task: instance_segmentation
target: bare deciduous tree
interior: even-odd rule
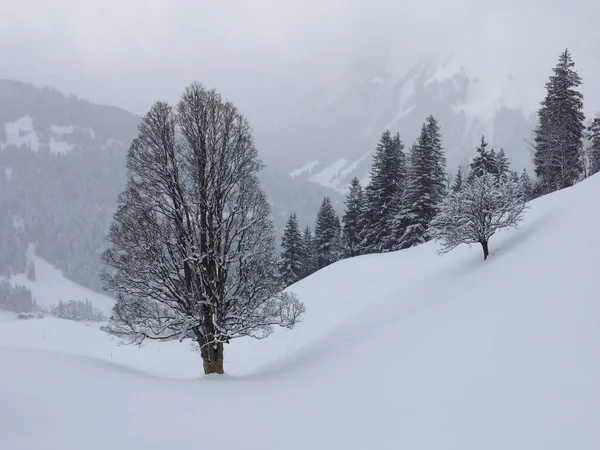
[[[433,237],[441,243],[440,253],[446,253],[459,245],[477,243],[481,244],[485,261],[489,254],[488,244],[490,237],[503,228],[516,228],[522,219],[526,207],[522,190],[519,182],[511,179],[501,180],[490,174],[485,173],[465,184],[461,190],[451,192],[442,204],[439,215],[432,221]]]
[[[292,294],[283,292],[277,276],[274,232],[267,199],[260,187],[257,174],[261,168],[248,123],[232,103],[223,100],[219,94],[196,83],[186,89],[176,109],[163,102],[157,102],[144,117],[127,156],[128,181],[126,189],[120,196],[118,206],[108,237],[110,246],[102,256],[107,265],[103,275],[104,287],[118,297],[107,329],[131,342],[140,343],[145,339],[169,340],[190,338],[198,342],[206,373],[223,373],[223,345],[232,339],[245,336],[267,338],[275,325],[292,328],[304,313],[304,305]]]

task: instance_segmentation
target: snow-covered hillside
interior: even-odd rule
[[[149,344],[145,348],[122,347],[94,327],[54,319],[0,322],[0,449],[157,449],[185,447],[287,449],[499,449],[599,449],[600,402],[598,344],[600,340],[600,306],[596,281],[600,238],[596,230],[600,214],[596,206],[600,188],[599,174],[575,186],[534,201],[521,228],[491,237],[491,257],[484,263],[479,247],[462,247],[440,258],[433,243],[405,251],[344,260],[314,274],[292,288],[308,306],[305,321],[294,331],[279,331],[266,341],[240,340],[226,348],[226,377],[198,379],[202,361],[185,343]]]
[[[74,282],[65,277],[61,270],[35,254],[35,247],[31,244],[27,252],[28,262],[33,264],[35,271],[35,280],[28,279],[26,273],[17,274],[10,277],[9,282],[14,285],[19,285],[27,287],[31,292],[38,306],[43,310],[48,311],[59,304],[60,301],[67,302],[73,300],[89,300],[95,308],[101,311],[107,316],[109,316],[115,301],[108,297]]]

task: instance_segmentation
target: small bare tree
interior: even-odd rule
[[[268,337],[275,325],[291,328],[300,320],[304,310],[303,304],[292,294],[283,292],[278,280],[274,233],[268,202],[256,176],[261,167],[247,121],[230,102],[225,101],[214,91],[195,83],[186,89],[176,109],[163,102],[157,102],[144,117],[139,127],[139,135],[132,143],[127,156],[128,181],[126,189],[120,196],[117,210],[108,235],[109,247],[102,256],[107,265],[103,275],[104,287],[118,298],[107,329],[133,343],[140,343],[145,339],[165,340],[190,338],[198,343],[203,360],[205,373],[223,373],[223,345],[232,339],[247,336],[258,338]]]
[[[519,182],[513,179],[499,180],[491,174],[485,173],[465,184],[462,190],[451,192],[442,204],[440,212],[432,222],[433,237],[441,243],[440,254],[446,253],[462,244],[480,243],[482,247],[485,261],[489,254],[488,244],[490,237],[503,228],[516,228],[522,219],[526,206],[522,189]]]

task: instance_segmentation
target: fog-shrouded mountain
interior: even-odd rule
[[[372,153],[383,131],[388,128],[399,133],[407,150],[414,142],[426,117],[432,113],[440,123],[449,172],[454,173],[459,166],[469,162],[483,134],[493,148],[504,148],[514,170],[532,169],[532,133],[537,120],[536,109],[543,96],[545,79],[540,79],[538,84],[530,86],[530,81],[507,69],[488,68],[482,71],[476,66],[464,64],[457,58],[447,58],[432,62],[422,62],[410,68],[390,68],[385,60],[372,59],[365,63],[352,65],[341,78],[321,86],[315,96],[319,100],[310,112],[293,119],[289,118],[287,125],[279,125],[260,135],[268,148],[286,143],[285,153],[277,152],[269,153],[269,160],[294,178],[305,179],[343,192],[352,176],[366,180]]]
[[[51,88],[41,88],[14,81],[0,81],[0,277],[25,272],[28,261],[27,250],[30,243],[34,243],[37,255],[62,270],[67,277],[83,285],[97,290],[101,289],[99,274],[101,267],[100,255],[105,245],[105,237],[114,212],[118,195],[125,186],[125,156],[131,140],[135,137],[140,117],[115,107],[98,105],[75,97],[68,97]],[[271,203],[274,222],[279,233],[290,213],[297,212],[303,225],[313,224],[319,204],[325,195],[331,195],[341,209],[341,196],[333,190],[300,179],[294,180],[271,167],[267,167],[260,174]]]

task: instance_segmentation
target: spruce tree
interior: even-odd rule
[[[530,178],[526,169],[523,169],[521,174],[519,180],[523,193],[525,201],[529,201],[529,200],[533,199],[534,187],[531,178]]]
[[[304,265],[304,249],[302,243],[302,236],[298,224],[297,218],[294,212],[289,218],[284,229],[282,240],[282,250],[279,263],[279,271],[282,284],[287,287],[300,280],[303,276],[305,272]]]
[[[584,129],[583,96],[577,89],[581,83],[581,79],[575,70],[571,55],[567,49],[559,56],[559,60],[546,86],[547,93],[538,112],[539,122],[534,134],[534,157],[535,171],[540,181],[543,193],[549,193],[572,185],[577,182],[583,170],[580,154]]]
[[[317,271],[317,263],[316,246],[314,236],[311,228],[307,226],[304,231],[302,236],[303,256],[303,274],[302,279],[312,274]]]
[[[404,186],[405,168],[405,157],[403,151],[403,146],[399,134],[392,136],[390,131],[386,130],[382,135],[381,139],[376,148],[370,174],[370,182],[365,191],[365,206],[363,212],[364,224],[361,242],[364,253],[378,253],[388,251],[394,247],[393,236],[393,221],[396,211],[396,202]]]
[[[440,129],[434,116],[429,116],[423,125],[420,136],[411,149],[410,162],[410,168],[408,172],[408,181],[404,203],[404,207],[400,213],[400,219],[405,225],[405,230],[397,248],[407,248],[425,242],[430,239],[429,226],[446,194],[446,161],[441,144]]]
[[[339,245],[341,228],[339,219],[332,205],[329,197],[325,197],[318,213],[315,229],[315,242],[317,258],[317,269],[321,269],[338,260],[339,258]]]
[[[463,186],[464,182],[463,176],[462,167],[459,167],[456,175],[450,188],[452,192],[457,192],[461,190]]]
[[[470,171],[468,180],[472,182],[475,177],[479,177],[486,173],[494,175],[497,174],[497,158],[494,150],[488,150],[487,147],[489,145],[484,136],[482,134],[480,145],[476,149],[477,154],[473,159],[470,165]]]
[[[500,149],[498,153],[496,153],[495,158],[495,166],[494,168],[497,179],[505,180],[509,174],[510,170],[510,164],[508,158],[506,157],[504,149]]]
[[[589,157],[590,163],[590,176],[600,171],[600,113],[594,119],[588,130],[589,133],[590,143],[591,144]]]
[[[345,201],[346,209],[342,219],[342,230],[344,253],[344,257],[353,257],[361,254],[361,239],[363,218],[362,216],[364,205],[364,197],[362,187],[358,178],[354,177],[351,181],[350,187]]]

